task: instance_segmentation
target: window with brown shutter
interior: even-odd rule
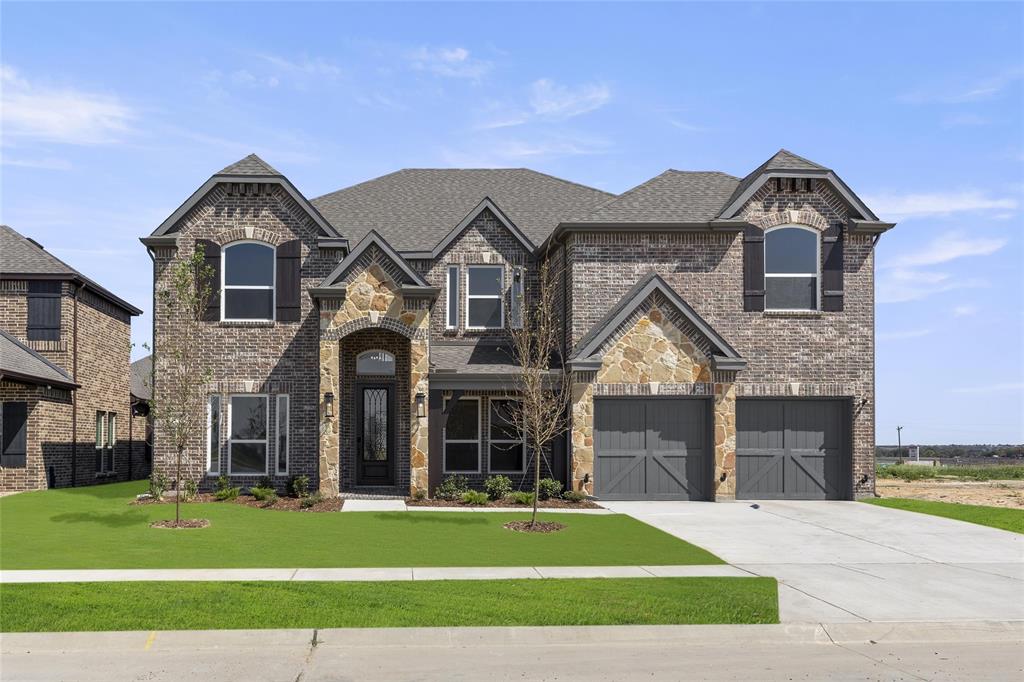
[[[743,235],[743,271],[744,293],[744,310],[749,312],[754,311],[763,311],[765,307],[764,256],[764,231],[755,225],[748,225],[745,229]]]
[[[27,336],[28,340],[38,340],[59,341],[61,336],[61,293],[62,281],[33,280],[28,282],[28,292],[27,301],[28,305]]]
[[[276,320],[283,322],[298,322],[301,318],[301,240],[292,240],[279,245],[276,252]]]

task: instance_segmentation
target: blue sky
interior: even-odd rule
[[[0,218],[144,310],[150,308],[151,264],[137,238],[150,232],[213,172],[251,152],[259,153],[311,197],[404,167],[525,166],[619,193],[666,169],[721,170],[743,176],[782,146],[835,169],[881,217],[901,223],[878,243],[878,441],[895,442],[895,425],[904,424],[904,442],[1024,442],[1024,230],[1024,4],[590,4],[540,5],[17,4],[5,2],[2,9],[3,114]],[[148,341],[151,320],[145,315],[134,323],[134,342]]]

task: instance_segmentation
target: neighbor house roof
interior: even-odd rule
[[[352,241],[358,241],[373,229],[397,250],[404,253],[432,251],[468,215],[486,199],[498,205],[509,221],[536,245],[541,243],[561,221],[581,218],[615,195],[528,169],[405,169],[316,198],[311,201],[335,227]]]
[[[131,363],[130,393],[137,398],[144,400],[152,400],[152,388],[151,384],[152,372],[152,355],[148,355]]]
[[[98,284],[45,250],[41,244],[19,233],[8,225],[0,225],[0,279],[51,279],[68,280],[84,285],[86,289],[116,305],[132,315],[140,315],[142,311]]]
[[[34,350],[25,345],[13,336],[0,329],[0,377],[14,382],[53,386],[71,389],[79,387],[69,374]]]

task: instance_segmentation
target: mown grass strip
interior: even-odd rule
[[[873,505],[933,515],[982,525],[1018,533],[1024,533],[1024,510],[978,505],[972,505],[900,498],[874,498],[862,500]]]

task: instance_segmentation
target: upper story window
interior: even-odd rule
[[[255,242],[240,242],[228,246],[223,250],[221,320],[273,320],[275,308],[275,250],[271,245]]]
[[[28,282],[28,303],[27,336],[28,340],[38,340],[59,341],[61,334],[61,291],[62,285],[61,281],[33,280]]]
[[[765,287],[765,310],[817,310],[819,297],[820,261],[819,233],[811,228],[798,226],[783,226],[766,231],[764,239]]]
[[[471,330],[498,329],[504,327],[504,270],[502,266],[475,265],[468,268],[468,282],[466,302],[466,328]]]

